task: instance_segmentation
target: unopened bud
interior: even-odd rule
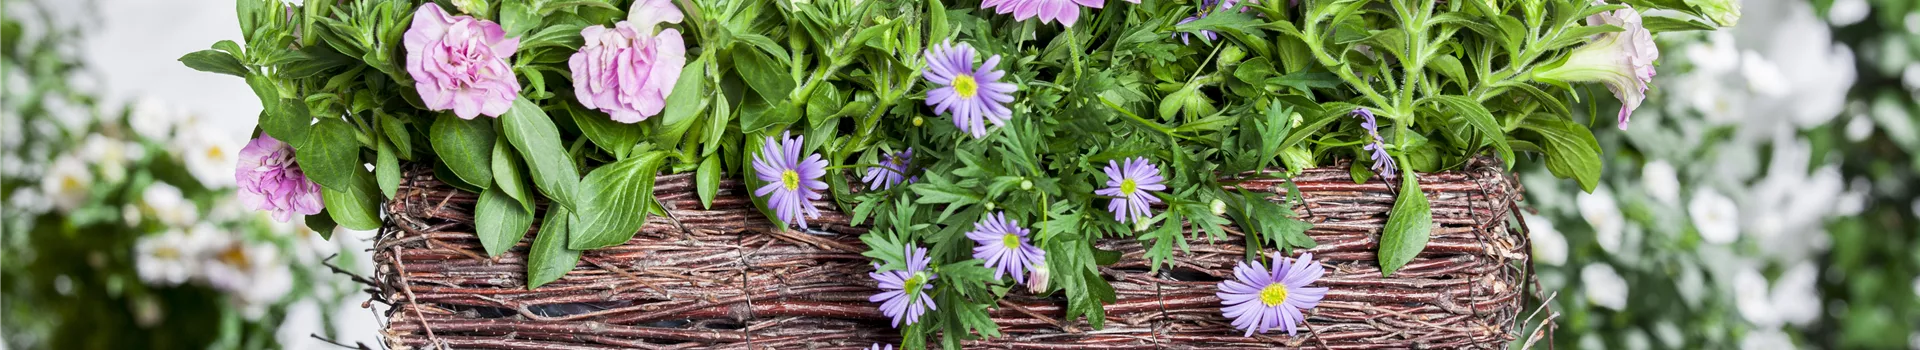
[[[1035,264],[1029,271],[1029,275],[1027,279],[1028,292],[1037,295],[1045,294],[1048,290],[1050,274],[1050,270],[1045,263]]]
[[[924,124],[924,120],[923,117],[919,116],[915,116],[912,120],[912,125],[916,127],[922,126]]]
[[[1217,216],[1224,215],[1226,214],[1226,203],[1219,199],[1213,199],[1210,204],[1210,208],[1213,214]]]
[[[1032,180],[1023,179],[1020,184],[1020,188],[1023,190],[1031,190],[1033,186]]]

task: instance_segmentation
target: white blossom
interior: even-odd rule
[[[149,284],[164,286],[178,285],[193,277],[199,270],[204,248],[182,230],[177,228],[158,234],[141,236],[135,244],[136,271],[141,279]]]
[[[1676,169],[1665,160],[1655,160],[1644,164],[1642,171],[1642,180],[1648,195],[1660,203],[1669,206],[1675,207],[1679,205],[1680,190],[1681,186]]]
[[[1615,253],[1619,251],[1624,240],[1624,233],[1626,222],[1611,191],[1604,185],[1596,188],[1592,193],[1580,193],[1576,200],[1580,214],[1595,230],[1596,240],[1604,250],[1610,253]]]
[[[192,136],[176,138],[175,146],[187,169],[196,179],[209,188],[224,188],[233,186],[236,182],[236,177],[239,151],[246,142],[223,128],[191,128],[187,133]]]
[[[156,182],[147,186],[139,200],[139,207],[141,211],[150,215],[169,227],[188,227],[198,220],[199,214],[197,207],[186,199],[178,188],[163,182]]]
[[[70,212],[80,206],[87,198],[94,183],[93,175],[82,160],[70,154],[64,154],[54,160],[47,173],[41,180],[40,190],[52,202],[53,206],[63,212]]]
[[[1781,350],[1798,349],[1787,334],[1776,328],[1767,328],[1765,329],[1759,329],[1748,332],[1740,342],[1740,349],[1745,350]]]
[[[1581,279],[1587,299],[1594,305],[1615,310],[1624,310],[1629,299],[1629,287],[1626,280],[1617,274],[1610,265],[1596,263],[1587,265],[1581,269]]]
[[[1521,216],[1527,224],[1532,247],[1534,262],[1557,266],[1565,264],[1568,254],[1567,242],[1563,235],[1557,230],[1552,222],[1546,218],[1523,212]]]
[[[1696,191],[1688,206],[1688,212],[1696,229],[1704,242],[1715,244],[1726,244],[1737,240],[1739,233],[1739,207],[1733,200],[1710,188],[1703,187]]]

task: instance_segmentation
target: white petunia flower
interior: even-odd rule
[[[1588,264],[1581,271],[1581,280],[1587,299],[1594,305],[1614,310],[1624,310],[1630,297],[1628,283],[1610,266],[1602,263]]]
[[[1679,203],[1680,191],[1681,186],[1676,169],[1669,163],[1664,160],[1656,160],[1646,163],[1643,169],[1642,178],[1647,194],[1660,203],[1672,207],[1677,207]]]
[[[246,142],[231,135],[223,128],[196,128],[190,130],[191,136],[176,138],[175,147],[189,172],[206,187],[215,189],[231,187],[236,183],[237,165],[239,160],[238,153]]]
[[[1858,23],[1867,17],[1871,11],[1870,6],[1866,0],[1834,0],[1828,8],[1828,20],[1833,26],[1838,27],[1846,26]]]
[[[1741,267],[1734,277],[1733,284],[1736,307],[1740,315],[1751,323],[1762,328],[1770,328],[1779,326],[1781,322],[1780,316],[1777,312],[1770,297],[1768,281],[1755,266],[1751,266]]]
[[[70,154],[64,154],[54,160],[45,175],[41,180],[41,192],[47,196],[55,208],[64,213],[78,208],[87,198],[94,183],[93,175],[82,160]]]
[[[175,128],[185,123],[188,119],[189,114],[158,99],[150,98],[142,98],[135,103],[129,116],[128,123],[137,134],[149,140],[161,141],[172,140],[172,134]]]
[[[1558,232],[1553,223],[1546,218],[1523,212],[1520,214],[1528,225],[1534,261],[1538,263],[1557,266],[1565,264],[1568,254],[1568,249],[1566,240],[1562,234]]]
[[[1789,268],[1778,278],[1770,292],[1770,300],[1782,321],[1788,324],[1806,327],[1818,319],[1822,311],[1817,283],[1818,268],[1813,261],[1802,261]]]
[[[1754,92],[1766,97],[1780,97],[1792,92],[1792,87],[1779,67],[1758,53],[1753,51],[1742,52],[1741,59],[1740,72],[1747,82],[1748,88]]]
[[[1726,244],[1737,240],[1740,226],[1738,205],[1731,199],[1710,188],[1702,187],[1695,193],[1688,206],[1688,212],[1703,241],[1714,244]]]
[[[1596,241],[1606,252],[1614,253],[1619,251],[1624,240],[1624,233],[1626,222],[1612,193],[1605,185],[1596,188],[1592,193],[1580,193],[1576,200],[1580,214],[1595,230]]]
[[[289,263],[281,258],[278,248],[268,243],[252,243],[233,239],[229,233],[215,232],[213,228],[203,225],[194,228],[203,234],[221,238],[225,242],[209,254],[205,270],[208,284],[230,295],[229,299],[249,319],[256,319],[263,314],[270,305],[278,301],[291,290],[293,281]]]

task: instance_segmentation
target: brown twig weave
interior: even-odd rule
[[[866,298],[876,292],[858,235],[867,230],[847,225],[849,218],[824,204],[815,228],[830,235],[777,229],[755,210],[739,183],[724,184],[711,209],[701,210],[689,175],[659,177],[656,194],[673,215],[651,218],[639,234],[624,245],[585,252],[579,264],[566,277],[535,290],[525,288],[523,260],[532,232],[510,253],[486,259],[471,226],[475,194],[455,190],[422,172],[409,177],[388,208],[390,222],[375,249],[380,298],[394,303],[386,329],[387,345],[396,348],[568,349],[741,349],[862,349],[874,343],[897,343],[899,334]],[[1431,199],[1435,226],[1430,243],[1419,257],[1390,278],[1381,278],[1374,259],[1380,229],[1399,187],[1377,180],[1355,185],[1343,167],[1312,169],[1294,179],[1306,202],[1294,204],[1316,226],[1307,233],[1320,244],[1310,251],[1330,270],[1316,285],[1331,288],[1297,338],[1278,333],[1243,338],[1221,314],[1216,285],[1245,254],[1238,230],[1228,229],[1233,238],[1217,242],[1199,238],[1165,268],[1150,274],[1138,240],[1106,240],[1097,244],[1103,249],[1124,252],[1120,262],[1100,269],[1117,293],[1118,301],[1106,306],[1106,328],[1092,329],[1083,322],[1062,323],[1065,300],[1015,291],[990,313],[1006,336],[968,343],[968,349],[1266,349],[1504,348],[1518,336],[1529,246],[1510,216],[1520,192],[1517,184],[1489,162],[1477,162],[1467,171],[1420,175],[1421,187]],[[1250,191],[1284,194],[1283,180],[1252,180],[1240,185]]]

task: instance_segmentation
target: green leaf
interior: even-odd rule
[[[312,125],[305,143],[297,146],[295,156],[306,176],[321,186],[338,191],[345,191],[355,185],[354,173],[365,171],[360,160],[360,144],[355,137],[356,132],[353,127],[338,119],[320,119],[318,124]]]
[[[374,230],[381,226],[378,207],[381,199],[376,189],[370,174],[362,169],[355,169],[359,171],[349,172],[349,184],[343,192],[328,188],[322,188],[322,200],[332,220],[341,226],[356,230]]]
[[[674,89],[667,97],[661,120],[665,130],[656,130],[656,142],[663,144],[677,144],[680,137],[693,125],[694,117],[706,106],[707,62],[708,58],[704,53],[700,58],[687,64],[679,76]]]
[[[397,188],[401,180],[401,171],[393,145],[384,141],[379,143],[375,166],[375,172],[378,188],[385,198],[393,198],[397,192]]]
[[[624,243],[635,235],[646,221],[646,208],[654,200],[653,191],[657,172],[667,159],[667,152],[650,152],[604,166],[589,173],[581,187],[582,192],[587,196],[575,215],[568,244],[569,248],[583,250],[612,246]]]
[[[1645,29],[1652,33],[1704,30],[1714,30],[1717,28],[1713,25],[1690,19],[1685,19],[1660,16],[1643,16],[1643,25]]]
[[[745,82],[766,101],[777,101],[787,99],[796,85],[788,73],[789,69],[786,64],[781,64],[759,50],[741,49],[731,49],[734,68]]]
[[[491,169],[495,183],[505,194],[521,203],[529,211],[533,210],[533,197],[529,196],[524,183],[524,177],[521,171],[520,156],[516,153],[505,143],[496,143],[492,153]]]
[[[475,206],[474,222],[476,233],[489,256],[498,256],[510,249],[526,236],[533,220],[533,213],[503,192],[499,186],[493,186],[482,192]]]
[[[412,135],[406,128],[406,122],[399,118],[383,112],[376,112],[378,123],[388,140],[396,148],[397,154],[401,159],[412,159],[411,153],[413,152],[412,143]]]
[[[245,65],[231,54],[216,50],[208,49],[189,53],[177,59],[188,67],[199,71],[231,75],[238,77],[247,77],[249,72]]]
[[[707,157],[700,164],[696,174],[696,184],[697,194],[701,201],[703,209],[711,209],[713,200],[717,194],[720,181],[724,178],[724,172],[722,168],[723,163],[720,161],[720,157]]]
[[[259,127],[270,136],[292,145],[300,145],[304,143],[305,137],[314,121],[307,106],[301,99],[287,98],[283,99],[271,79],[258,75],[249,75],[246,80],[249,86],[260,99],[264,109],[258,120]]]
[[[1466,124],[1477,132],[1495,147],[1500,158],[1510,170],[1515,163],[1514,153],[1510,145],[1506,141],[1504,130],[1485,107],[1473,99],[1468,97],[1453,95],[1438,95],[1427,98],[1428,101],[1443,105],[1457,113],[1466,120]]]
[[[1530,118],[1521,123],[1521,128],[1533,131],[1543,136],[1538,144],[1545,149],[1548,170],[1558,177],[1575,179],[1585,191],[1591,192],[1597,187],[1602,167],[1600,157],[1602,153],[1597,141],[1589,130],[1582,126],[1568,121],[1540,118]]]
[[[570,234],[568,224],[572,216],[565,208],[555,206],[550,208],[542,222],[536,237],[530,249],[527,265],[528,290],[534,289],[563,277],[575,267],[581,254],[580,250],[567,249],[567,242]]]
[[[575,103],[567,102],[565,106],[568,113],[584,135],[598,147],[612,155],[617,159],[625,159],[632,147],[640,142],[643,136],[643,130],[639,124],[622,123],[612,120],[610,116],[605,113],[588,109]]]
[[[555,204],[577,210],[575,194],[580,181],[578,170],[563,146],[558,130],[546,113],[523,97],[515,100],[511,108],[500,117],[507,139],[528,163],[536,188]]]
[[[431,126],[429,140],[440,161],[465,183],[483,189],[490,187],[493,182],[491,170],[491,153],[496,141],[495,129],[484,120],[471,120],[461,119],[449,113],[441,113]]]
[[[331,218],[330,212],[326,215],[307,215],[304,220],[308,228],[319,234],[324,238],[330,240],[334,230],[340,225]],[[325,195],[323,191],[323,200]]]
[[[1412,171],[1406,170],[1403,176],[1399,195],[1396,199],[1382,233],[1378,255],[1383,277],[1388,276],[1413,260],[1425,247],[1428,242],[1433,226],[1430,204],[1425,194],[1420,190],[1417,178]]]
[[[506,38],[517,38],[537,27],[540,23],[541,19],[534,6],[534,1],[507,0],[501,2],[499,14],[501,28],[505,33]]]

